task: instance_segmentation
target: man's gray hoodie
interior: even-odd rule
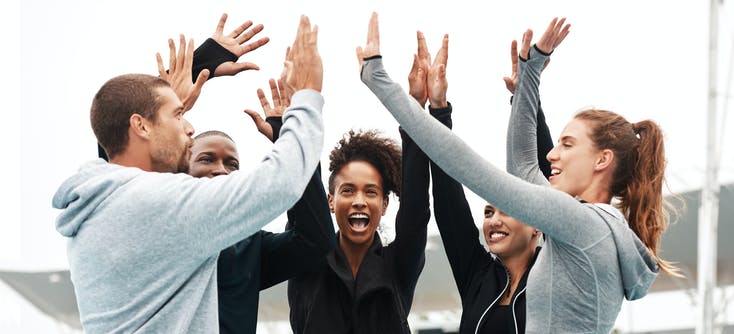
[[[323,145],[322,95],[314,90],[303,90],[294,94],[290,108],[284,114],[280,137],[264,160],[250,172],[237,171],[227,176],[212,178],[194,178],[185,174],[146,172],[136,168],[107,163],[100,159],[83,165],[78,172],[63,183],[53,197],[53,208],[62,209],[56,221],[56,229],[64,236],[69,238],[67,248],[71,274],[85,333],[217,333],[218,327],[216,263],[221,250],[251,235],[295,204],[302,194],[318,163]]]
[[[582,203],[565,193],[543,185],[527,182],[496,167],[482,157],[453,132],[432,117],[396,83],[386,74],[381,57],[365,60],[362,70],[361,79],[396,119],[401,126],[429,157],[433,161],[447,173],[482,198],[516,219],[540,230],[548,237],[530,273],[527,285],[527,297],[526,333],[607,333],[612,329],[623,299],[636,299],[644,296],[658,273],[658,265],[629,227],[619,211],[607,204],[594,204]],[[536,115],[525,112],[510,127],[523,127],[514,134],[529,145],[536,145]],[[515,93],[513,104],[513,114],[520,103],[538,107],[537,101],[522,102],[521,85]],[[516,148],[528,162],[532,160],[537,170],[537,150],[522,150]],[[531,61],[542,65],[545,58],[531,56]],[[537,67],[538,76],[542,67]]]

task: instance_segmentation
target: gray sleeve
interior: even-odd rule
[[[362,71],[362,80],[396,119],[403,128],[427,155],[449,175],[466,186],[476,194],[522,222],[537,228],[557,240],[583,248],[596,241],[609,232],[602,219],[590,209],[564,192],[526,182],[495,167],[470,148],[465,142],[423,110],[417,102],[404,92],[401,86],[390,79],[383,67],[382,59],[376,58],[365,61]]]
[[[540,170],[537,153],[537,117],[540,98],[539,94],[540,74],[545,62],[548,57],[539,52],[533,47],[530,52],[528,61],[520,60],[518,64],[518,81],[513,101],[507,133],[506,152],[506,162],[507,172],[529,182],[540,185],[549,185],[548,181]]]
[[[195,178],[179,174],[167,174],[168,182],[156,182],[160,175],[143,175],[149,180],[140,180],[139,187],[155,188],[147,201],[156,202],[149,204],[148,212],[154,212],[155,219],[172,231],[176,235],[164,236],[183,244],[180,251],[208,257],[233,244],[253,234],[293,206],[302,195],[319,161],[323,144],[323,123],[321,114],[323,99],[320,93],[312,90],[296,92],[292,98],[291,106],[285,111],[280,136],[262,162],[248,172],[237,171],[229,175],[212,178]],[[175,199],[165,204],[160,203],[162,198]],[[138,198],[137,203],[146,201]]]

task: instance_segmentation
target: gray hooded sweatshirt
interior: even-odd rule
[[[382,102],[403,128],[427,155],[448,174],[488,202],[492,203],[509,215],[542,231],[546,237],[546,241],[530,273],[527,285],[527,300],[526,333],[609,333],[620,310],[623,297],[631,300],[643,297],[654,280],[658,270],[657,263],[629,227],[620,212],[608,204],[594,204],[582,203],[565,193],[543,185],[529,183],[494,166],[478,154],[454,133],[433,118],[396,83],[391,80],[384,69],[381,57],[365,61],[362,71],[362,80]],[[523,142],[535,145],[536,114],[513,120],[526,129],[516,132]],[[536,151],[527,151],[525,158],[537,162]],[[538,107],[537,101],[530,101],[522,108]],[[541,66],[546,58],[536,57]],[[520,102],[514,99],[513,108]]]
[[[212,178],[194,178],[185,174],[146,172],[136,168],[107,163],[101,159],[85,164],[59,187],[53,199],[53,208],[62,209],[56,221],[56,229],[68,239],[67,250],[72,280],[85,333],[218,333],[217,288],[216,265],[219,251],[251,235],[295,204],[303,192],[318,163],[323,145],[322,95],[314,90],[302,90],[293,95],[291,107],[284,113],[280,137],[264,160],[250,172],[237,171],[227,176]]]

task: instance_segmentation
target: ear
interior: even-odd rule
[[[597,171],[602,171],[608,168],[612,165],[614,158],[614,152],[609,149],[605,149],[600,151],[600,152],[595,163],[594,170]]]
[[[150,138],[150,132],[152,128],[152,124],[146,119],[141,115],[136,113],[131,116],[129,120],[130,130],[131,134],[141,138],[146,139],[146,140]]]
[[[382,216],[385,216],[387,208],[388,208],[389,202],[389,196],[385,196],[387,197],[384,197],[383,201]]]
[[[333,202],[334,198],[331,194],[327,194],[327,199],[330,210],[331,213],[335,213],[334,205]]]

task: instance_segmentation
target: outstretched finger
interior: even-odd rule
[[[187,72],[191,72],[191,69],[193,65],[194,43],[193,39],[189,39],[189,43],[186,50],[186,54],[184,58],[183,70]]]
[[[511,55],[512,73],[515,74],[517,73],[518,59],[518,57],[517,40],[513,40],[511,43]]]
[[[379,30],[378,13],[374,12],[373,11],[370,21],[369,25],[367,42],[368,44],[373,43],[377,46],[379,51],[379,43],[380,39]]]
[[[180,40],[178,53],[176,61],[176,69],[178,70],[183,68],[184,64],[186,48],[186,42],[184,34],[180,34]]]
[[[264,110],[268,110],[271,109],[270,103],[265,95],[264,91],[262,89],[258,88],[257,92],[258,98]]]
[[[174,42],[170,37],[168,41],[169,45],[169,73],[173,73],[176,69],[176,53],[175,44]]]
[[[271,92],[271,96],[273,103],[274,108],[276,109],[280,108],[280,100],[281,100],[277,85],[274,79],[270,78],[272,79],[269,79],[269,84]]]
[[[570,24],[568,24],[563,27],[563,28],[559,33],[557,38],[554,44],[554,50],[558,45],[562,44],[561,43],[566,37],[569,34],[570,30]]]
[[[427,47],[426,41],[424,35],[421,31],[417,31],[418,52],[417,57],[422,61],[426,62],[426,63],[430,64],[430,54]]]
[[[248,20],[233,30],[228,36],[234,39],[238,38],[238,37],[250,27],[251,27],[253,23],[251,20]]]
[[[168,73],[166,73],[160,53],[156,53],[157,63],[159,75],[160,77],[165,79],[167,77],[166,74]]]
[[[290,100],[291,94],[288,88],[285,84],[282,79],[278,79],[277,81],[279,92],[281,99],[281,104],[284,110],[290,106]]]
[[[448,48],[449,38],[448,34],[445,34],[442,41],[442,45],[438,52],[434,61],[434,64],[440,64],[444,66],[444,69],[447,65],[448,55]]]
[[[522,58],[527,60],[529,57],[530,44],[532,40],[533,35],[533,31],[529,28],[523,35],[522,44],[520,52],[520,55]]]
[[[264,29],[264,26],[261,24],[259,24],[249,30],[244,31],[244,33],[240,32],[235,38],[238,44],[242,44],[249,40]],[[249,28],[252,24],[252,22],[248,21],[237,29],[238,30],[244,27],[245,29]]]
[[[215,31],[215,35],[221,35],[223,34],[223,30],[228,16],[226,13],[223,13],[219,21]]]

